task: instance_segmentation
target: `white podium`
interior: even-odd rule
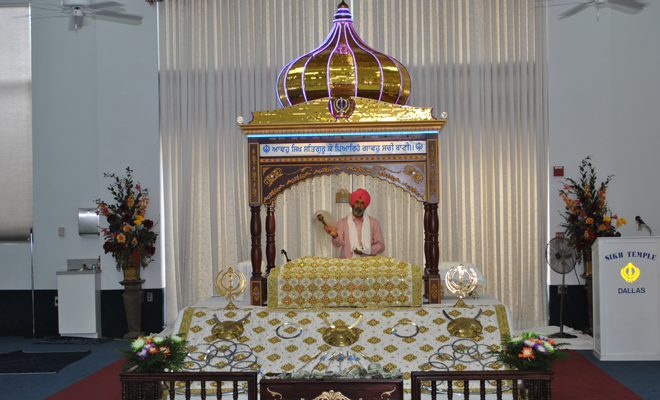
[[[658,271],[660,264],[660,237],[620,237],[616,238],[598,238],[592,247],[593,281],[594,355],[601,360],[660,360],[660,305],[658,291],[660,287],[660,275]]]
[[[61,336],[68,336],[92,338],[99,338],[101,334],[101,271],[95,270],[85,270],[79,271],[71,270],[69,271],[57,271],[58,291],[59,304],[58,311],[59,332]]]

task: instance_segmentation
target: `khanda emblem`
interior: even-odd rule
[[[338,119],[343,118],[348,119],[353,113],[355,109],[355,101],[352,97],[347,98],[341,97],[336,98],[332,98],[329,104],[330,111],[333,116]]]
[[[631,283],[638,279],[638,278],[640,274],[640,270],[631,263],[628,263],[626,266],[621,269],[621,275],[623,279],[630,283]]]

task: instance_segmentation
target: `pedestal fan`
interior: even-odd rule
[[[563,321],[564,303],[567,287],[565,284],[565,275],[574,269],[577,261],[575,249],[571,242],[562,237],[554,237],[548,244],[546,250],[546,259],[552,270],[562,275],[562,283],[560,287],[561,300],[560,303],[560,329],[559,333],[549,335],[550,338],[576,338],[577,336],[569,334],[563,332]]]

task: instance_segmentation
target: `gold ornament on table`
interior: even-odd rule
[[[328,345],[339,347],[343,347],[351,345],[359,340],[360,332],[354,329],[361,321],[364,316],[360,314],[359,318],[353,324],[348,327],[344,326],[336,326],[328,322],[327,318],[323,315],[322,319],[328,326],[323,335],[323,339]]]
[[[463,317],[454,319],[452,318],[443,309],[443,313],[451,322],[447,326],[448,331],[452,336],[464,338],[474,338],[481,335],[483,331],[483,326],[478,320],[482,312],[481,308],[476,316],[472,318]]]
[[[468,306],[463,300],[466,296],[476,288],[478,280],[476,272],[473,268],[465,268],[462,263],[460,265],[450,268],[447,272],[445,279],[447,288],[459,298],[458,302],[453,306],[456,307],[473,308]],[[454,276],[457,272],[459,275],[459,280],[458,285],[454,280]],[[467,276],[468,282],[464,284],[464,276]]]
[[[235,297],[243,293],[246,287],[246,279],[243,273],[235,270],[231,266],[227,271],[218,273],[216,277],[215,284],[217,290],[219,294],[226,297],[229,303],[224,309],[233,310],[239,309],[232,303]],[[236,277],[238,281],[238,285],[234,285],[234,277]],[[224,283],[228,280],[228,284]]]
[[[237,321],[220,321],[214,313],[214,317],[216,324],[212,329],[212,334],[215,339],[220,339],[229,340],[236,339],[240,337],[244,331],[243,325],[248,322],[251,312],[241,319]]]

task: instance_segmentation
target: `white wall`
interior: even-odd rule
[[[646,231],[638,232],[633,218],[638,214],[660,235],[660,211],[657,206],[660,187],[660,159],[656,155],[660,140],[656,121],[659,113],[660,95],[660,80],[655,75],[660,68],[660,4],[649,2],[648,6],[641,12],[634,14],[602,7],[598,20],[595,6],[560,21],[558,15],[574,5],[548,7],[550,139],[549,166],[565,166],[565,176],[579,178],[578,165],[584,157],[591,155],[600,181],[610,174],[614,176],[607,193],[608,204],[613,212],[628,220],[628,225],[619,229],[623,236],[648,236]],[[558,212],[565,208],[557,192],[562,187],[560,178],[550,177],[550,236],[563,231],[559,226],[562,220]],[[551,284],[561,283],[561,276],[553,272]],[[566,276],[568,284],[576,284],[575,273]],[[577,266],[578,273],[582,273],[582,266]]]
[[[37,18],[32,22],[34,119],[35,283],[36,289],[56,289],[56,270],[65,268],[67,258],[97,257],[101,252],[102,238],[79,237],[77,233],[77,208],[93,206],[94,197],[107,195],[107,182],[102,176],[103,172],[121,173],[126,166],[131,166],[142,185],[153,190],[147,217],[158,220],[160,196],[158,137],[158,86],[156,6],[142,1],[125,1],[127,12],[144,16],[140,25],[85,18],[83,29],[71,31],[66,18]],[[577,167],[582,158],[592,154],[599,176],[615,175],[607,195],[611,209],[630,222],[620,230],[624,236],[647,235],[635,230],[634,217],[639,215],[660,234],[660,214],[656,207],[660,183],[660,162],[656,156],[660,138],[655,120],[660,102],[660,80],[654,76],[660,69],[660,5],[652,2],[643,12],[633,15],[607,8],[602,8],[597,21],[595,8],[589,8],[567,19],[558,20],[557,16],[571,6],[548,7],[550,137],[549,166],[565,166],[566,176],[577,177]],[[0,289],[30,289],[29,245],[0,246]],[[564,208],[557,192],[561,186],[559,178],[550,177],[550,233],[561,231],[558,211]],[[114,269],[114,260],[103,254],[103,289],[120,289],[121,274]],[[159,257],[144,272],[147,288],[163,287],[162,262]],[[62,238],[56,234],[60,225],[66,228],[66,236]],[[552,284],[560,283],[560,277],[553,273]],[[576,283],[575,275],[567,275],[568,283]]]
[[[36,289],[57,289],[56,270],[65,269],[68,258],[95,258],[102,254],[102,289],[120,289],[121,272],[116,271],[113,258],[103,254],[101,237],[78,236],[77,213],[78,207],[94,207],[94,198],[101,197],[111,200],[106,189],[109,181],[103,178],[103,172],[122,173],[128,165],[134,170],[134,176],[143,186],[151,189],[151,200],[146,218],[159,220],[160,187],[159,164],[157,22],[156,5],[151,6],[144,1],[125,1],[125,12],[143,16],[141,23],[129,23],[119,20],[85,18],[82,28],[77,31],[69,28],[69,18],[32,18],[34,185],[34,264]],[[30,289],[30,250],[27,244],[0,246],[0,289]],[[142,273],[146,289],[163,287],[162,263],[157,253],[155,261]],[[65,237],[58,237],[58,227],[65,227]],[[45,12],[34,8],[33,15]],[[47,0],[53,4],[61,4],[56,0]]]

